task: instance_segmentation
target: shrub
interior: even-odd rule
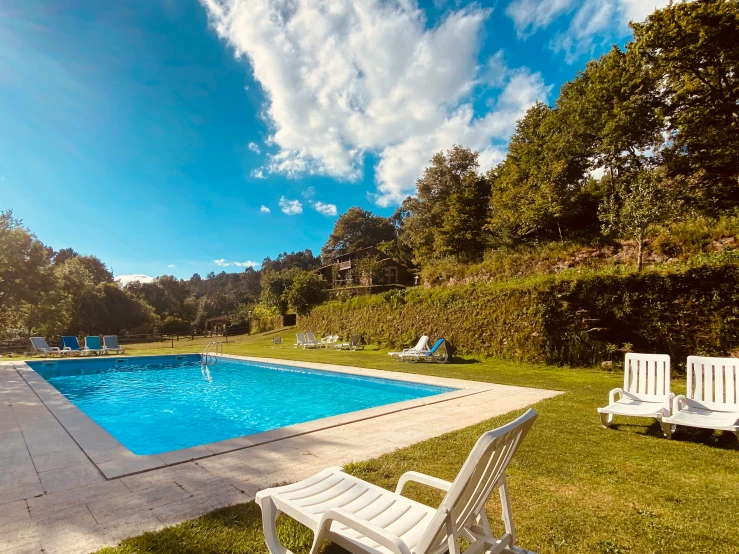
[[[412,344],[421,334],[447,338],[460,352],[524,361],[539,361],[564,365],[591,365],[614,356],[615,349],[629,343],[638,351],[669,353],[678,365],[690,354],[725,355],[739,342],[739,265],[730,263],[722,265],[710,264],[694,268],[663,271],[592,273],[582,276],[551,276],[486,284],[475,283],[441,288],[412,289],[400,297],[390,294],[358,297],[342,301],[333,301],[316,308],[300,320],[301,326],[325,333],[362,334],[365,341],[395,347]]]

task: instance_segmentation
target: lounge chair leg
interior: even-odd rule
[[[502,511],[502,517],[504,524],[506,533],[510,535],[511,539],[511,545],[515,544],[515,530],[510,503],[508,495],[507,483],[507,479],[504,477],[499,489]]]
[[[660,421],[659,422],[661,427],[664,434],[664,435],[668,440],[672,438],[672,434],[674,433],[676,426],[671,424]]]
[[[603,427],[608,428],[610,428],[612,424],[613,418],[613,414],[604,413],[600,413],[600,416]]]
[[[293,554],[280,543],[276,530],[276,522],[280,512],[276,508],[271,498],[265,498],[261,503],[263,526],[263,530],[266,543],[271,554]]]

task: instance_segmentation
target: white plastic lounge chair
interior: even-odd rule
[[[315,339],[315,337],[312,332],[307,333],[296,333],[296,342],[295,347],[309,348],[313,348],[317,347],[319,343]],[[312,335],[313,339],[311,340],[308,335]]]
[[[435,343],[430,350],[423,352],[413,352],[401,353],[398,358],[402,361],[408,361],[412,363],[421,362],[428,362],[445,363],[449,361],[449,350],[444,339],[440,337]]]
[[[50,347],[43,337],[29,337],[29,351],[24,353],[27,355],[32,355],[39,354],[45,357],[52,355],[56,355],[60,356],[69,352],[68,350],[62,350],[58,347]]]
[[[103,345],[107,353],[108,352],[113,352],[117,354],[121,354],[125,353],[125,348],[119,345],[119,344],[117,335],[104,335],[103,338]]]
[[[663,420],[665,424],[675,426],[679,425],[733,432],[739,439],[739,358],[721,358],[690,356],[687,360],[687,395],[679,395],[673,399],[671,416]]]
[[[306,340],[305,333],[296,333],[296,342],[293,347],[304,347],[307,341]]]
[[[296,484],[260,491],[256,496],[256,502],[261,507],[265,539],[271,554],[292,554],[279,542],[276,531],[276,519],[282,512],[314,530],[314,540],[311,554],[316,553],[324,540],[330,540],[354,554],[461,554],[460,538],[470,543],[464,553],[471,554],[515,553],[524,554],[528,551],[514,545],[515,533],[509,500],[505,471],[519,444],[531,427],[538,414],[533,410],[529,411],[509,424],[484,434],[477,442],[453,483],[415,472],[407,472],[400,479],[394,493],[344,473],[341,467],[329,468]],[[410,480],[445,491],[446,495],[438,510],[402,496],[404,485]],[[500,494],[505,532],[499,539],[493,536],[485,510],[485,503],[497,487]]]
[[[327,348],[331,348],[333,345],[338,339],[338,335],[326,335],[328,336],[322,338],[319,343],[319,346],[322,347]]]
[[[321,346],[319,340],[318,342],[315,336],[315,335],[312,331],[308,331],[305,335],[306,339],[306,346],[303,347],[310,347],[317,348]]]
[[[415,347],[407,348],[400,352],[389,352],[389,355],[395,359],[403,362],[402,355],[412,353],[424,352],[428,351],[428,343],[429,337],[424,335],[425,336],[421,336]]]
[[[670,408],[674,395],[670,390],[670,356],[662,354],[652,354],[626,353],[624,367],[624,383],[623,388],[615,388],[609,392],[609,403],[607,407],[597,409],[604,427],[611,427],[614,415],[637,417],[654,418],[659,422],[666,437],[671,438],[671,425],[663,423],[663,418],[670,416]]]

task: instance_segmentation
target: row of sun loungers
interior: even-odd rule
[[[610,390],[609,405],[598,409],[604,427],[611,427],[614,415],[652,418],[658,421],[665,436],[671,438],[677,425],[739,433],[739,359],[690,356],[687,360],[687,390],[685,395],[675,396],[670,389],[670,359],[669,355],[627,353],[625,360],[623,388]]]
[[[339,335],[329,335],[317,341],[314,332],[307,332],[305,333],[297,333],[294,347],[302,347],[303,349],[314,348],[325,348],[355,350],[363,349],[360,335],[353,335],[348,342],[339,342]]]
[[[77,336],[62,336],[58,347],[50,347],[43,337],[29,337],[29,349],[26,355],[58,356],[63,356],[117,354],[121,354],[125,352],[124,348],[120,346],[116,335],[107,335],[103,337],[102,344],[99,336],[86,336],[84,347],[80,346]]]

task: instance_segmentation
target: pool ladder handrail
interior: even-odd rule
[[[201,354],[201,364],[208,365],[209,356],[212,361],[210,365],[214,365],[217,361],[217,356],[220,352],[221,356],[223,353],[223,343],[220,341],[210,341]]]

